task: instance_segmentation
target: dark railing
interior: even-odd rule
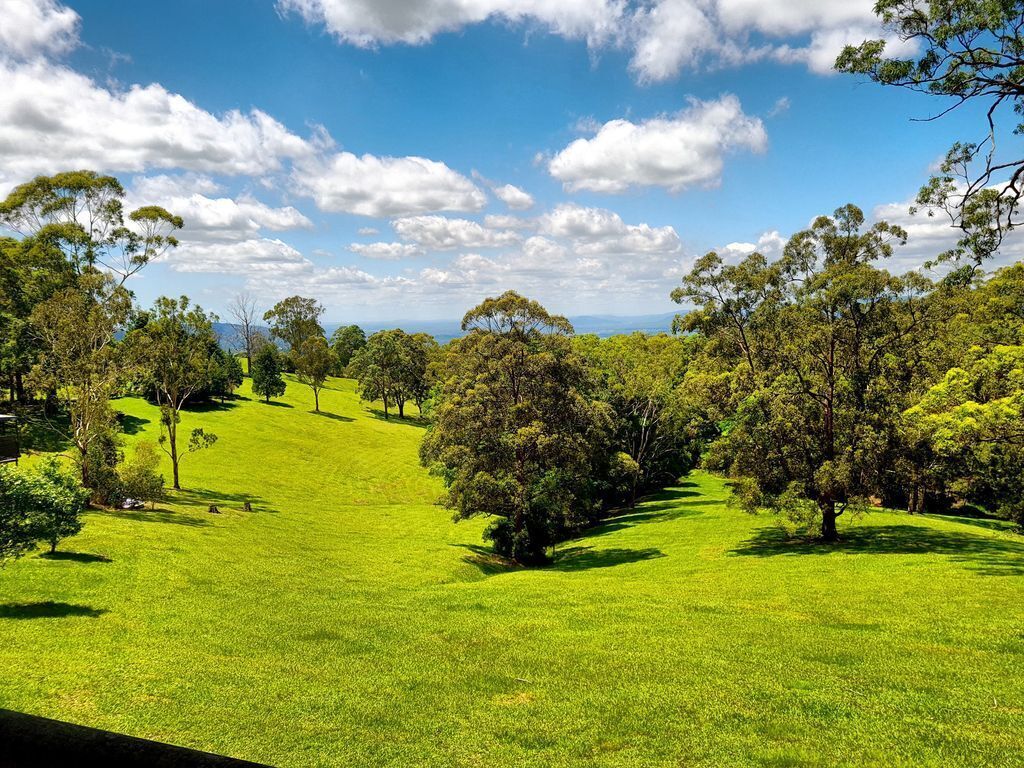
[[[20,457],[20,446],[17,434],[0,434],[0,463],[15,461]]]
[[[133,737],[6,710],[0,709],[0,768],[35,768],[45,766],[123,766],[127,768],[178,768],[184,766],[191,768],[268,768],[258,764]]]

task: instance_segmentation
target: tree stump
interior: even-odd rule
[[[244,511],[249,512],[253,511],[252,510],[252,506],[251,502],[247,501],[244,504]]]
[[[212,505],[209,506],[208,512],[212,514],[219,514],[220,512],[219,508],[215,505],[210,504]]]

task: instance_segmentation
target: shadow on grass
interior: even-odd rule
[[[941,513],[937,512],[924,514],[920,516],[929,519],[951,521],[988,530],[992,530],[1004,532],[1016,532],[1016,527],[1012,522],[998,518],[994,518],[983,514],[973,514]]]
[[[426,429],[428,425],[428,421],[420,416],[408,416],[400,417],[395,413],[391,413],[389,417],[385,417],[383,410],[374,408],[368,408],[367,410],[373,418],[391,423],[404,424],[421,428]]]
[[[38,556],[42,559],[60,561],[69,561],[83,563],[108,563],[113,562],[111,558],[103,555],[87,553],[60,551],[54,552],[44,552]]]
[[[119,412],[117,416],[122,432],[128,435],[135,435],[142,431],[145,425],[151,423],[150,419]]]
[[[700,499],[701,494],[680,486],[662,490],[645,497],[633,508],[625,508],[616,511],[603,521],[586,530],[581,538],[603,535],[632,527],[645,522],[661,522],[702,515],[704,511],[701,507],[720,505],[720,501],[709,499]]]
[[[66,429],[69,422],[67,416],[62,414],[54,417],[49,421],[38,413],[30,413],[22,416],[21,440],[22,448],[47,453],[59,453],[69,450],[72,446],[71,441],[59,431]]]
[[[232,397],[223,401],[215,400],[208,400],[196,403],[188,403],[184,411],[190,413],[202,413],[224,411],[232,410],[238,407],[241,397],[237,398]]]
[[[631,549],[621,548],[597,549],[586,546],[575,546],[556,551],[555,561],[547,568],[558,571],[576,571],[610,567],[631,563],[641,562],[661,558],[666,556],[662,551],[656,548]]]
[[[44,601],[46,602],[0,604],[0,619],[28,619],[82,617],[97,618],[108,611],[104,609],[97,609],[89,606],[72,604],[61,602]]]
[[[645,561],[665,557],[664,553],[655,548],[635,549],[614,548],[608,549],[596,549],[586,546],[571,546],[556,550],[554,562],[531,569],[533,570],[580,571]],[[451,546],[467,549],[471,552],[463,558],[464,562],[474,565],[484,576],[490,576],[527,569],[527,567],[496,554],[487,546],[466,544],[452,544]]]
[[[261,405],[266,406],[291,409],[295,407],[291,405],[291,404],[279,401],[273,400],[267,401],[261,399],[259,402]]]
[[[1017,576],[1024,575],[1024,542],[957,532],[938,531],[923,526],[905,525],[849,527],[841,532],[841,541],[830,544],[818,541],[809,542],[790,539],[781,529],[772,526],[759,529],[752,538],[730,553],[734,555],[764,557],[781,555],[798,556],[837,553],[892,554],[929,554],[948,555],[952,561],[965,564],[973,570],[988,575]]]
[[[238,493],[225,493],[203,488],[195,488],[176,491],[170,491],[173,500],[202,507],[213,505],[227,509],[234,508],[241,511],[247,501],[251,504],[253,512],[277,512],[278,510],[270,507],[265,499],[254,494]]]
[[[343,422],[352,422],[356,420],[353,418],[336,414],[320,410],[322,411],[309,411],[313,415]]]
[[[189,527],[201,527],[211,525],[209,521],[182,513],[160,508],[149,510],[136,510],[102,509],[90,510],[90,514],[94,514],[121,519],[141,522],[173,524]]]

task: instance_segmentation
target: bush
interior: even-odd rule
[[[90,499],[94,504],[102,506],[120,506],[125,498],[117,468],[123,457],[119,449],[118,441],[114,433],[104,433],[95,438],[90,445],[84,458],[84,471],[82,476],[91,492]]]
[[[89,492],[80,486],[77,479],[63,469],[55,459],[46,460],[37,470],[8,465],[0,467],[0,559],[23,555],[41,541],[49,543],[51,552],[55,550],[60,541],[79,532],[82,526],[80,515],[89,499]]]
[[[149,502],[153,505],[164,498],[164,477],[158,473],[160,458],[155,446],[149,442],[139,442],[131,459],[125,461],[119,469],[120,487],[124,497]]]

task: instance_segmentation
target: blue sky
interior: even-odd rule
[[[331,321],[454,318],[485,296],[511,287],[534,296],[559,312],[632,314],[671,311],[668,294],[695,256],[716,247],[737,256],[756,246],[770,253],[814,217],[847,202],[909,226],[913,241],[897,258],[900,269],[918,264],[950,240],[940,222],[909,219],[906,204],[953,140],[972,137],[978,116],[966,110],[934,123],[911,122],[940,110],[940,102],[825,71],[842,40],[876,36],[870,1],[569,0],[557,5],[536,0],[238,0],[113,3],[96,0],[0,0],[0,13],[18,20],[0,31],[0,149],[0,192],[36,174],[85,165],[120,176],[134,202],[164,204],[187,217],[180,248],[131,284],[143,304],[159,295],[185,293],[222,315],[231,296],[245,290],[267,305],[291,292],[318,297]]]

